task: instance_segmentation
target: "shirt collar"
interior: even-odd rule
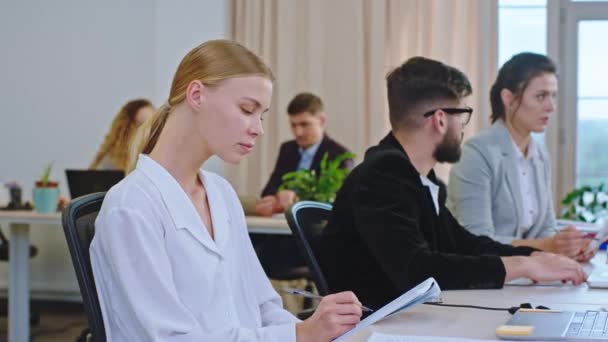
[[[320,140],[319,142],[305,149],[299,147],[298,150],[301,155],[304,154],[305,154],[311,157],[315,155],[320,146],[321,142]]]
[[[512,136],[509,134],[512,145],[516,155],[518,159],[530,160],[534,160],[537,156],[537,145],[533,138],[530,139],[528,146],[528,150],[527,157],[523,155],[522,151],[519,148],[515,142]]]
[[[186,229],[203,245],[221,256],[218,246],[222,246],[226,242],[228,230],[224,228],[230,222],[230,218],[220,192],[214,181],[208,181],[211,175],[201,169],[199,172],[199,177],[204,185],[210,209],[214,230],[215,241],[211,238],[191,200],[177,181],[166,169],[147,155],[140,154],[137,163],[136,169],[144,173],[158,190],[176,228],[179,229]]]

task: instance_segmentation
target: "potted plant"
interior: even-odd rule
[[[35,181],[35,186],[33,190],[33,200],[36,211],[40,213],[51,213],[57,211],[57,209],[59,198],[59,193],[58,182],[50,180],[53,163],[52,161],[45,168],[39,180]]]
[[[328,161],[328,154],[325,153],[321,162],[319,175],[317,176],[314,170],[309,170],[303,169],[287,173],[282,178],[283,182],[279,188],[279,191],[284,190],[291,190],[295,192],[299,200],[309,200],[328,203],[333,203],[337,192],[341,187],[343,182],[350,170],[339,167],[344,160],[356,158],[354,153],[347,152],[337,156],[333,161]]]

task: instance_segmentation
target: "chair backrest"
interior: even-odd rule
[[[322,233],[328,221],[332,208],[331,204],[311,201],[300,201],[289,207],[285,212],[288,224],[293,234],[296,238],[297,244],[303,254],[310,269],[318,291],[320,295],[325,295],[329,294],[328,286],[317,259],[317,255],[313,250]]]
[[[62,223],[78,282],[83,301],[84,306],[92,336],[94,342],[105,342],[106,338],[105,331],[101,309],[97,295],[91,264],[89,252],[89,248],[95,232],[94,222],[101,207],[106,192],[101,192],[82,196],[71,201],[64,210],[62,216]]]

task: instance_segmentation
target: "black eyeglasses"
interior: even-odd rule
[[[473,110],[471,107],[466,107],[462,108],[437,108],[427,112],[422,115],[425,117],[429,117],[433,115],[439,110],[451,115],[466,113],[468,115],[464,118],[463,122],[463,125],[467,125],[469,123]]]

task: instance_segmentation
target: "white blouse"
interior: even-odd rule
[[[519,181],[523,212],[523,216],[521,222],[521,228],[524,235],[539,218],[539,204],[538,193],[536,187],[536,176],[534,170],[534,159],[538,157],[537,152],[537,148],[533,139],[531,139],[529,143],[527,156],[524,156],[522,152],[518,147],[513,139],[512,140],[516,155],[517,163],[516,167],[520,182]]]
[[[227,181],[215,174],[201,170],[199,174],[207,193],[216,240],[212,239],[191,201],[177,182],[163,167],[147,156],[141,155],[134,171],[107,193],[96,222],[96,232],[90,248],[91,261],[108,341],[296,341],[295,324],[298,320],[282,307],[280,297],[273,289],[258,260],[249,239],[244,214],[236,194]]]

